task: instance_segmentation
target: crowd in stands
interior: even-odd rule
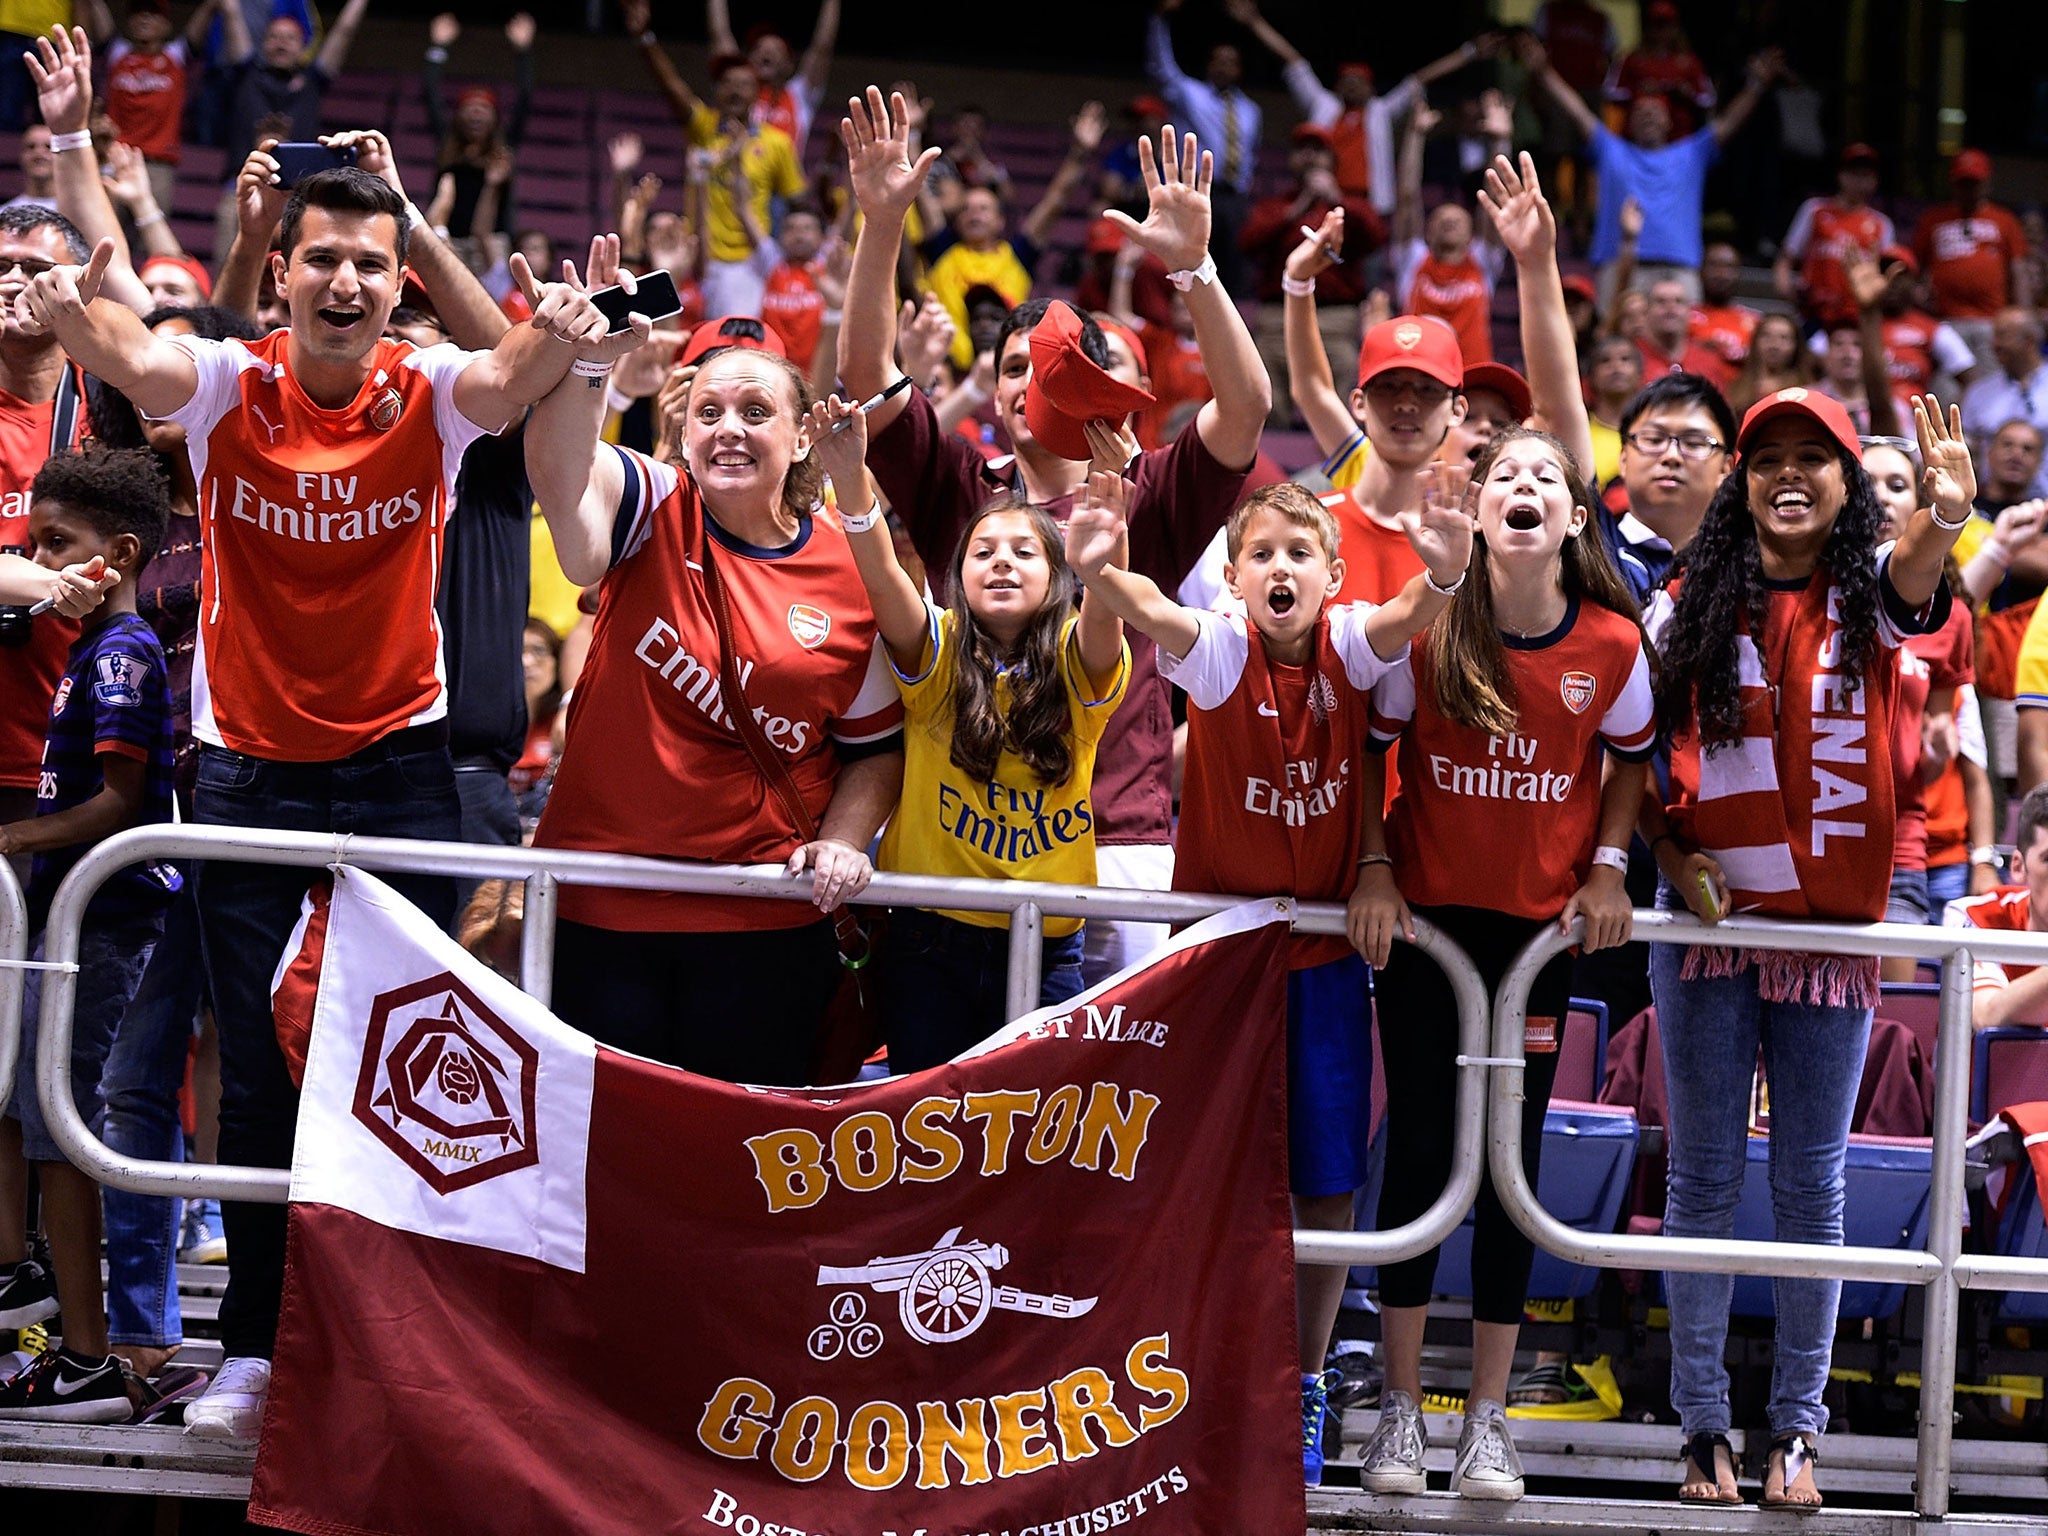
[[[1297,1226],[1349,1229],[1365,1171],[1374,1028],[1389,1089],[1383,1227],[1414,1219],[1448,1177],[1457,1031],[1446,982],[1402,940],[1421,915],[1466,949],[1490,987],[1545,928],[1584,920],[1583,946],[1543,969],[1530,1002],[1525,1160],[1532,1180],[1567,999],[1659,1015],[1670,1086],[1669,1234],[1730,1236],[1758,1053],[1770,1082],[1778,1236],[1841,1244],[1844,1151],[1881,976],[1875,960],[1631,943],[1633,909],[2048,930],[2048,403],[2043,230],[1992,200],[1994,166],[1973,148],[1948,163],[1953,198],[1895,225],[1879,152],[1851,142],[1755,274],[1707,205],[1708,173],[1795,66],[1766,45],[1724,99],[1665,0],[1625,51],[1601,7],[1554,0],[1381,88],[1370,63],[1305,58],[1250,0],[1222,0],[1230,36],[1197,61],[1176,33],[1184,0],[1156,0],[1129,103],[1081,105],[1047,176],[1011,175],[985,111],[874,83],[828,108],[841,0],[822,0],[806,47],[707,4],[711,61],[695,78],[668,51],[648,0],[621,0],[616,55],[673,109],[681,153],[616,135],[588,245],[560,251],[520,213],[537,44],[532,17],[506,21],[511,81],[449,88],[458,19],[431,21],[419,77],[437,156],[410,182],[381,126],[325,118],[369,1],[205,0],[177,30],[162,3],[48,0],[48,30],[0,37],[0,129],[20,130],[20,188],[0,222],[0,837],[40,927],[65,870],[112,831],[168,819],[783,865],[810,905],[571,886],[561,895],[553,997],[562,1018],[615,1046],[734,1082],[805,1083],[821,1068],[828,1005],[868,941],[848,908],[877,870],[1345,902],[1348,939],[1296,937],[1288,989],[1291,1176]],[[188,1387],[187,1432],[246,1441],[260,1424],[283,1279],[284,1210],[100,1193],[64,1160],[35,1100],[35,972],[21,1060],[0,1125],[0,1330],[62,1318],[62,1339],[0,1385],[0,1416],[122,1419]],[[104,885],[86,913],[71,1078],[81,1116],[130,1156],[288,1167],[297,1094],[270,1017],[270,978],[301,914],[303,871],[139,865]],[[889,1071],[943,1063],[1004,1022],[1006,915],[898,910],[876,969]],[[1524,1486],[1506,1416],[1532,1251],[1484,1183],[1476,1223],[1471,1384],[1452,1489],[1507,1500]],[[1667,1280],[1686,1500],[1735,1503],[1725,1275]],[[1781,1279],[1765,1504],[1812,1506],[1838,1285]],[[1361,1480],[1382,1494],[1423,1488],[1422,1344],[1436,1253],[1380,1270],[1384,1394]],[[1047,919],[1040,1002],[1054,1006],[1151,952],[1161,924]],[[1304,1476],[1321,1477],[1342,1269],[1299,1272]],[[495,964],[516,964],[517,891],[410,875],[393,883]],[[178,1388],[174,1256],[227,1261],[220,1372]],[[183,250],[167,219],[182,144],[227,151],[214,250]],[[1980,968],[1977,1023],[2048,1023],[2047,972]],[[1299,120],[1275,123],[1244,85],[1247,49],[1278,62]],[[218,1115],[181,1116],[186,1078],[218,1081]]]

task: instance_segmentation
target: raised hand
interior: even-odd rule
[[[62,323],[82,320],[86,308],[98,295],[107,269],[115,252],[115,241],[110,237],[99,240],[85,266],[59,265],[38,274],[16,298],[14,317],[18,329],[26,335],[39,336],[53,334]]]
[[[403,197],[405,192],[394,152],[388,139],[383,133],[375,130],[352,130],[320,137],[319,143],[327,147],[337,149],[351,148],[355,149],[357,167],[383,180]]]
[[[1085,103],[1071,123],[1072,144],[1073,150],[1084,156],[1093,155],[1100,146],[1106,122],[1106,112],[1101,102],[1092,100]]]
[[[516,51],[525,52],[532,48],[536,35],[536,22],[532,15],[523,11],[513,15],[505,24],[505,37]]]
[[[1171,123],[1161,129],[1157,156],[1149,138],[1139,141],[1140,168],[1148,196],[1148,211],[1142,224],[1116,208],[1106,214],[1130,239],[1162,260],[1169,273],[1196,270],[1207,254],[1211,227],[1211,187],[1213,180],[1213,155],[1199,149],[1194,133],[1178,138]]]
[[[132,212],[155,203],[154,191],[149,180],[147,162],[139,149],[118,141],[110,147],[104,174],[106,188],[112,198],[124,208]]]
[[[2048,513],[2048,501],[2032,499],[2006,507],[1998,513],[1991,536],[2011,557],[2029,546],[2041,535],[2044,513]]]
[[[659,462],[676,462],[680,457],[680,427],[687,414],[689,393],[698,369],[698,364],[673,369],[656,396],[654,410],[655,459]]]
[[[1631,244],[1639,240],[1644,228],[1645,216],[1642,206],[1632,196],[1624,199],[1619,214],[1619,231],[1623,240]]]
[[[1843,255],[1842,262],[1852,295],[1859,309],[1871,309],[1879,304],[1888,285],[1888,280],[1874,253],[1864,247],[1852,245]]]
[[[23,54],[24,62],[37,90],[43,120],[54,135],[85,131],[89,125],[92,101],[92,65],[89,41],[83,27],[52,26],[49,35],[36,37],[34,51]]]
[[[1107,566],[1119,564],[1117,557],[1127,533],[1125,483],[1120,473],[1093,470],[1074,502],[1065,533],[1066,561],[1083,581],[1094,578]]]
[[[630,294],[636,290],[633,275],[620,267],[618,235],[593,236],[586,266],[587,278],[579,278],[573,261],[563,261],[563,281],[547,283],[538,282],[522,254],[514,253],[508,266],[532,310],[531,325],[576,346],[578,358],[601,362],[612,361],[646,342],[651,334],[651,322],[646,315],[631,314],[629,328],[610,335],[608,320],[589,299],[590,292],[617,284]]]
[[[1119,474],[1142,452],[1129,426],[1114,425],[1105,420],[1088,420],[1083,423],[1084,433],[1089,444],[1091,470]]]
[[[1498,156],[1486,173],[1485,184],[1478,193],[1479,202],[1494,223],[1502,244],[1520,265],[1539,265],[1554,258],[1556,246],[1555,218],[1540,186],[1532,157],[1525,150],[1519,158],[1519,169],[1504,156]]]
[[[1512,101],[1498,89],[1489,88],[1481,95],[1481,133],[1492,139],[1511,139],[1514,131]]]
[[[1367,330],[1392,318],[1393,310],[1391,296],[1385,288],[1376,287],[1369,291],[1361,310],[1361,326]]]
[[[644,156],[644,142],[638,132],[626,131],[613,136],[607,143],[608,162],[614,175],[621,178],[629,177],[642,163]]]
[[[931,98],[920,95],[914,83],[909,81],[897,81],[891,87],[891,92],[902,97],[905,104],[905,121],[911,138],[920,138],[928,122],[934,104]]]
[[[266,137],[247,157],[236,180],[235,193],[238,228],[245,240],[267,244],[272,233],[280,223],[288,194],[276,183],[281,166],[270,152],[276,148],[278,140]]]
[[[621,13],[624,30],[630,35],[637,37],[649,30],[651,17],[649,0],[622,0]]]
[[[1342,253],[1346,215],[1340,203],[1328,210],[1314,232],[1313,238],[1304,237],[1286,259],[1284,271],[1286,277],[1298,281],[1310,280],[1337,263],[1332,253]]]
[[[865,458],[867,443],[866,415],[857,405],[835,394],[815,401],[804,419],[804,434],[812,452],[832,482],[842,510],[865,511]]]
[[[1914,415],[1923,466],[1922,497],[1939,521],[1951,525],[1950,538],[1972,513],[1977,484],[1969,448],[1964,437],[1960,408],[1952,405],[1945,420],[1938,399],[1929,395],[1914,398]]]
[[[1397,522],[1415,552],[1424,560],[1438,586],[1451,586],[1464,575],[1469,564],[1476,521],[1467,509],[1470,470],[1465,466],[1436,463],[1423,470],[1424,503],[1420,510],[1411,509],[1397,513]]]
[[[432,17],[429,26],[429,39],[432,46],[444,49],[451,47],[460,37],[461,27],[458,17],[452,12],[444,12]]]
[[[864,97],[849,98],[849,113],[841,122],[841,138],[848,151],[849,179],[858,205],[869,218],[892,218],[900,222],[923,186],[930,167],[941,152],[929,146],[913,161],[908,152],[908,101],[900,91],[886,104],[878,87],[869,86]]]
[[[929,388],[941,362],[949,355],[957,333],[957,327],[950,314],[934,294],[927,293],[921,303],[909,299],[904,302],[898,325],[898,352],[903,371],[920,387]]]

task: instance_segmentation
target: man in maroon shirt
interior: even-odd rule
[[[1157,167],[1147,144],[1141,161],[1150,203],[1143,224],[1112,212],[1128,237],[1160,259],[1184,296],[1214,396],[1172,444],[1124,460],[1121,445],[1102,444],[1125,469],[1132,545],[1130,567],[1174,591],[1237,502],[1273,393],[1249,331],[1218,281],[1208,247],[1211,224],[1209,164],[1197,165],[1192,135],[1178,141],[1170,127],[1162,132]],[[997,340],[996,413],[1015,451],[989,462],[964,440],[939,431],[931,402],[915,388],[885,402],[869,416],[868,469],[941,588],[966,517],[996,496],[1019,493],[1063,523],[1091,465],[1059,457],[1035,441],[1023,414],[1031,367],[1028,334],[1044,310],[1040,300],[1014,310]],[[874,87],[841,130],[850,154],[850,184],[864,216],[845,296],[838,363],[847,395],[865,400],[895,383],[896,268],[903,226],[935,151],[910,159],[901,98],[888,105]],[[1171,711],[1151,642],[1132,635],[1133,669],[1124,705],[1112,716],[1098,755],[1094,782],[1100,883],[1164,890],[1171,882]],[[1085,973],[1091,981],[1133,962],[1163,937],[1162,927],[1090,922]],[[1108,361],[1100,330],[1091,320],[1084,327],[1082,350],[1100,365]]]

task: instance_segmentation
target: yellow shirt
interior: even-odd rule
[[[581,590],[562,572],[551,536],[542,517],[535,513],[530,520],[530,567],[529,618],[537,618],[548,624],[558,638],[565,638],[581,617],[578,605]]]
[[[1077,619],[1069,619],[1062,633],[1060,653],[1069,706],[1072,770],[1064,785],[1044,785],[1013,751],[1003,751],[993,784],[972,780],[949,759],[953,719],[949,680],[951,616],[933,606],[929,661],[917,678],[896,674],[905,710],[905,770],[899,805],[883,837],[880,863],[885,870],[922,875],[1093,884],[1095,880],[1095,813],[1089,794],[1097,748],[1109,718],[1124,697],[1131,657],[1125,644],[1114,681],[1103,698],[1094,698],[1076,643]],[[942,915],[970,925],[1007,928],[1010,915],[999,912],[945,911]],[[1045,937],[1064,937],[1079,930],[1081,919],[1046,917]],[[997,706],[1008,708],[1009,679],[997,678]]]
[[[2048,709],[2048,600],[2035,606],[2021,642],[2015,667],[2015,697],[2021,709]],[[1982,518],[1972,518],[1973,523],[1984,522]]]
[[[965,370],[973,365],[974,357],[965,302],[967,292],[978,285],[996,289],[1013,308],[1031,296],[1032,279],[1008,241],[1002,241],[993,251],[977,252],[960,243],[948,247],[930,264],[925,283],[947,308],[957,328],[951,356],[956,367]]]
[[[1598,485],[1605,486],[1619,478],[1622,441],[1618,428],[1588,415],[1594,455],[1594,471]]]
[[[1323,462],[1323,472],[1334,490],[1345,491],[1355,486],[1360,478],[1370,450],[1363,430],[1359,429]]]
[[[792,141],[779,128],[763,125],[747,137],[740,151],[742,176],[748,187],[749,204],[755,221],[764,234],[770,229],[772,197],[795,198],[807,190]],[[708,257],[721,262],[744,262],[753,252],[735,208],[729,186],[715,176],[707,190],[706,241]],[[733,136],[720,130],[719,116],[709,105],[699,101],[689,120],[688,137],[691,147],[724,156]]]
[[[53,25],[70,25],[73,18],[72,0],[0,0],[0,29],[22,37],[47,37]]]

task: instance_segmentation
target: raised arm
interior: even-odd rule
[[[1314,278],[1333,264],[1330,252],[1342,250],[1345,216],[1342,205],[1330,208],[1312,239],[1305,238],[1288,256],[1283,273],[1291,291],[1284,292],[1284,343],[1289,372],[1291,400],[1310,428],[1319,449],[1326,457],[1341,448],[1358,430],[1344,394],[1337,390],[1317,317]]]
[[[1113,606],[1083,590],[1079,603],[1075,643],[1094,698],[1108,697],[1125,662],[1124,622]],[[1103,507],[1122,522],[1127,506],[1128,484],[1118,470],[1092,470],[1076,497],[1075,508]],[[1117,564],[1128,566],[1128,541],[1124,540],[1113,557]]]
[[[115,36],[116,28],[113,16],[105,0],[82,0],[83,21],[93,43],[104,48]]]
[[[1301,54],[1262,14],[1255,0],[1226,0],[1225,9],[1230,18],[1249,31],[1258,42],[1281,61],[1283,67],[1306,62]]]
[[[614,278],[578,283],[573,264],[565,264],[566,281],[546,284],[536,281],[523,256],[514,254],[509,265],[532,310],[531,320],[507,329],[493,349],[474,360],[455,378],[454,404],[469,421],[494,433],[515,421],[563,380],[579,352],[609,360],[628,348],[608,336],[608,321],[587,298],[590,290],[608,285]],[[617,235],[593,237],[588,269],[617,274]],[[632,331],[643,342],[650,330],[643,319]]]
[[[1952,407],[1945,421],[1938,401],[1932,395],[1914,398],[1914,413],[1923,466],[1922,507],[1914,513],[1892,551],[1887,569],[1893,590],[1908,607],[1917,609],[1931,600],[1944,579],[1944,564],[1958,534],[1973,514],[1976,481],[1959,407]]]
[[[1210,258],[1212,155],[1199,149],[1193,132],[1178,138],[1171,124],[1162,129],[1156,160],[1150,139],[1140,141],[1140,167],[1148,193],[1148,212],[1142,225],[1117,209],[1108,213],[1130,240],[1162,259],[1169,273],[1208,271],[1185,290],[1185,301],[1214,396],[1201,407],[1194,426],[1210,454],[1226,468],[1245,469],[1252,463],[1272,400],[1271,382],[1240,312],[1215,276]]]
[[[339,77],[368,7],[368,0],[348,0],[337,17],[316,59],[316,67],[331,80]]]
[[[1425,563],[1425,572],[1412,577],[1393,599],[1376,607],[1366,623],[1367,638],[1377,656],[1392,660],[1440,615],[1467,576],[1476,522],[1464,509],[1467,470],[1436,464],[1427,473],[1423,506],[1396,514],[1412,549]]]
[[[61,265],[39,274],[15,299],[14,320],[25,334],[54,336],[69,358],[90,374],[127,396],[144,415],[160,418],[176,412],[191,400],[198,386],[198,369],[187,351],[147,330],[134,309],[101,296],[103,281],[116,249],[113,239],[103,237],[84,266]]]
[[[643,60],[667,99],[678,122],[687,128],[699,102],[675,67],[652,30],[648,0],[623,0],[622,13],[626,30],[636,38]]]
[[[841,0],[821,0],[818,16],[810,41],[802,57],[797,73],[808,84],[814,97],[821,96],[826,85],[837,41],[841,16]]]
[[[217,10],[223,31],[223,42],[229,62],[239,64],[251,59],[255,52],[254,39],[248,28],[247,20],[239,3],[219,5]]]
[[[806,435],[838,494],[840,515],[880,633],[899,672],[907,676],[920,676],[929,662],[930,620],[924,597],[897,560],[891,532],[865,470],[866,421],[858,406],[834,394],[815,403],[806,419]]]
[[[1520,40],[1517,49],[1519,59],[1535,84],[1553,100],[1572,122],[1582,137],[1591,140],[1601,127],[1599,120],[1575,90],[1556,73],[1541,42],[1532,35],[1524,35]]]
[[[500,342],[512,323],[447,240],[423,219],[412,231],[408,244],[407,268],[421,284],[451,340],[464,350],[489,351]],[[330,136],[322,141],[333,147],[355,147],[360,168],[380,177],[403,196],[406,192],[387,136],[374,130]],[[478,204],[480,211],[495,197],[494,186],[487,173],[486,188]],[[486,227],[480,212],[478,227]]]
[[[459,38],[461,29],[458,17],[452,11],[437,14],[430,20],[429,45],[424,54],[420,74],[421,101],[427,120],[428,132],[437,142],[445,138],[448,130],[448,114],[443,89],[443,73],[449,50]]]
[[[1404,125],[1397,161],[1396,195],[1391,234],[1397,255],[1410,241],[1421,238],[1424,225],[1422,210],[1422,165],[1425,145],[1429,135],[1441,121],[1441,114],[1419,99]]]
[[[1076,499],[1066,530],[1066,560],[1082,582],[1089,601],[1099,601],[1123,623],[1136,628],[1177,659],[1185,658],[1200,636],[1195,614],[1164,593],[1149,577],[1128,570],[1128,528],[1118,498],[1107,494],[1099,500],[1092,494]]]
[[[237,230],[216,280],[214,303],[254,319],[263,283],[270,280],[268,259],[272,237],[281,221],[286,195],[275,183],[279,167],[271,153],[279,141],[266,137],[247,157],[235,183]]]
[[[1572,452],[1583,471],[1590,472],[1594,451],[1588,412],[1582,391],[1574,337],[1556,259],[1556,228],[1553,213],[1540,188],[1532,158],[1524,151],[1518,169],[1504,156],[1497,157],[1478,196],[1501,243],[1516,261],[1521,341],[1530,384],[1535,425],[1555,436]]]
[[[75,149],[54,153],[57,210],[77,227],[89,244],[110,240],[114,250],[102,289],[107,297],[144,313],[154,306],[133,269],[127,242],[101,174],[95,150],[89,140]],[[28,71],[37,89],[43,118],[54,137],[87,131],[92,103],[91,50],[83,28],[53,27],[49,35],[36,38],[34,51],[24,54]]]
[[[105,193],[128,215],[145,259],[160,255],[181,256],[182,248],[170,228],[164,210],[158,205],[148,172],[148,164],[141,151],[117,140],[110,148],[109,163],[103,178]]]
[[[1769,88],[1784,73],[1785,61],[1782,50],[1774,47],[1763,50],[1748,62],[1744,87],[1711,122],[1710,128],[1716,142],[1724,144],[1741,130]]]
[[[899,92],[885,105],[878,87],[869,86],[865,98],[852,98],[840,132],[849,156],[850,187],[863,215],[843,305],[838,357],[840,377],[853,397],[864,400],[882,391],[901,374],[894,360],[896,313],[895,268],[902,241],[904,218],[939,151],[929,146],[912,161],[907,148],[906,98]],[[867,424],[871,437],[894,421],[904,405],[900,396],[879,406]]]
[[[1411,77],[1421,86],[1425,87],[1480,60],[1493,58],[1498,52],[1505,35],[1500,32],[1490,31],[1467,41],[1458,48],[1424,65],[1415,71]]]
[[[1892,389],[1880,302],[1886,282],[1873,253],[1853,246],[1843,258],[1851,290],[1859,306],[1858,325],[1861,348],[1861,381],[1866,393],[1870,435],[1880,437],[1900,436],[1899,413]]]
[[[218,7],[218,0],[201,0],[189,19],[183,31],[182,36],[188,48],[196,52],[202,48]]]
[[[1050,181],[1043,196],[1023,222],[1022,232],[1033,245],[1042,248],[1076,188],[1081,185],[1093,160],[1104,130],[1105,113],[1101,102],[1088,101],[1072,121],[1070,145],[1066,156]]]
[[[1194,83],[1180,68],[1175,57],[1171,32],[1165,16],[1180,7],[1181,0],[1160,0],[1147,24],[1145,65],[1147,73],[1170,105],[1179,111],[1184,111],[1189,87]]]

